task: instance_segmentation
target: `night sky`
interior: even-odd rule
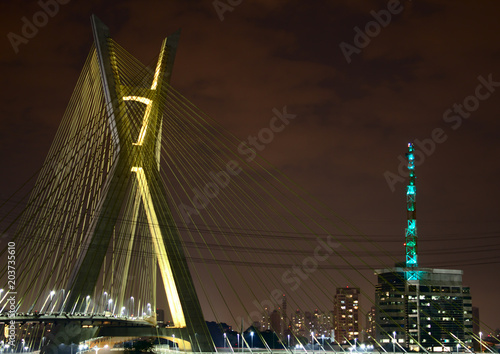
[[[23,39],[23,17],[31,21],[42,8],[37,1],[9,1],[0,3],[2,93],[0,97],[0,147],[2,164],[0,200],[4,201],[42,165],[92,43],[90,16],[93,12],[109,27],[113,38],[145,64],[154,64],[162,39],[181,27],[182,31],[171,84],[205,112],[242,140],[268,126],[275,107],[281,111],[284,106],[297,117],[264,148],[262,155],[337,213],[375,240],[380,236],[393,241],[383,246],[404,256],[405,200],[405,180],[398,171],[408,142],[414,140],[417,151],[417,215],[421,266],[464,270],[464,285],[472,287],[473,305],[479,307],[484,331],[500,327],[498,267],[500,250],[499,155],[500,70],[499,1],[288,1],[273,0],[219,1],[70,1],[50,9],[53,16],[36,18],[44,25]]]

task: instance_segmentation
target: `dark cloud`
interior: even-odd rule
[[[15,53],[7,37],[10,32],[21,34],[23,16],[31,18],[40,8],[36,1],[5,1],[0,4],[2,41],[0,58],[2,83],[0,127],[2,166],[10,166],[8,173],[3,173],[0,196],[4,199],[42,164],[92,43],[89,17],[94,12],[108,25],[115,40],[144,63],[154,63],[163,37],[182,27],[181,40],[176,60],[172,84],[193,102],[242,140],[268,124],[273,108],[286,106],[298,118],[263,151],[263,155],[301,184],[311,193],[368,234],[399,233],[403,244],[405,210],[404,185],[400,182],[392,193],[383,176],[386,171],[398,172],[398,155],[404,155],[407,140],[430,139],[433,129],[442,128],[448,139],[438,144],[417,169],[419,194],[419,228],[422,249],[436,247],[428,235],[459,235],[463,248],[473,246],[475,234],[500,232],[498,193],[498,174],[500,91],[498,87],[456,130],[442,119],[445,111],[475,92],[480,75],[500,81],[498,66],[500,47],[497,35],[500,31],[498,2],[402,1],[402,11],[348,63],[339,46],[341,42],[353,44],[356,26],[362,29],[374,18],[370,12],[388,8],[385,1],[244,1],[220,21],[211,1],[74,1],[59,7],[58,13]],[[472,289],[474,302],[482,311],[481,318],[490,327],[500,327],[497,302],[498,285],[485,279],[495,279],[498,263],[463,267],[465,281]],[[471,259],[493,260],[497,253],[471,254]],[[423,257],[424,265],[432,266],[439,258]],[[491,248],[498,247],[498,240],[489,240]]]

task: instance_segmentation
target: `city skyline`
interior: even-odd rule
[[[8,37],[2,42],[3,112],[1,121],[3,164],[10,167],[3,178],[0,197],[3,202],[42,165],[92,41],[88,19],[94,11],[109,25],[116,40],[144,63],[154,63],[162,37],[182,27],[181,41],[173,72],[172,85],[242,141],[268,127],[276,109],[295,116],[259,153],[305,188],[309,195],[319,200],[353,225],[374,244],[381,245],[392,256],[383,261],[388,267],[393,257],[404,262],[405,194],[406,178],[400,167],[407,143],[413,140],[422,160],[417,165],[419,248],[419,265],[424,267],[462,269],[464,284],[470,287],[475,307],[480,307],[483,324],[494,329],[500,327],[500,314],[496,304],[497,285],[491,280],[496,277],[499,228],[496,177],[499,168],[493,159],[497,154],[499,100],[495,99],[500,75],[496,70],[500,49],[493,35],[499,31],[493,15],[498,8],[496,4],[467,5],[405,1],[390,11],[387,2],[322,4],[325,8],[285,1],[242,3],[223,13],[210,1],[142,6],[127,2],[102,5],[92,1],[85,4],[70,2],[59,5],[57,13],[16,51]],[[3,17],[2,33],[22,33],[23,19],[43,10],[36,1],[16,7],[12,1],[1,4]],[[355,40],[363,40],[358,30],[378,18],[381,22],[378,35],[370,36],[359,49]],[[374,295],[364,279],[356,278],[355,283],[367,293],[362,306],[367,312],[371,305],[366,299]],[[310,308],[311,301],[294,300],[290,297],[289,308]],[[314,254],[315,245],[310,244],[293,262]],[[294,284],[283,281],[277,288],[286,292],[293,291]],[[368,268],[359,272],[374,283],[375,277]],[[261,302],[270,294],[258,293],[256,301]],[[299,279],[301,290],[312,279]],[[319,303],[326,303],[327,297],[320,293]],[[276,273],[279,280],[286,270],[278,269]],[[298,273],[288,273],[290,281]],[[347,280],[340,278],[336,282],[345,284]]]

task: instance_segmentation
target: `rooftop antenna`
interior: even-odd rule
[[[416,187],[415,182],[416,178],[415,171],[415,161],[414,148],[412,143],[408,143],[408,151],[406,155],[408,162],[409,179],[406,191],[407,201],[407,227],[405,231],[405,243],[406,253],[405,266],[409,269],[405,272],[407,280],[418,280],[417,244],[418,237],[417,237],[416,214]]]

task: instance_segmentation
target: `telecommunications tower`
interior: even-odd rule
[[[405,264],[408,269],[405,273],[407,280],[418,280],[417,246],[417,238],[416,215],[416,190],[415,181],[416,177],[415,172],[415,161],[414,148],[412,143],[408,143],[408,151],[406,155],[408,162],[409,181],[408,182],[406,193],[407,199],[407,227],[405,233],[405,243],[406,255]]]

